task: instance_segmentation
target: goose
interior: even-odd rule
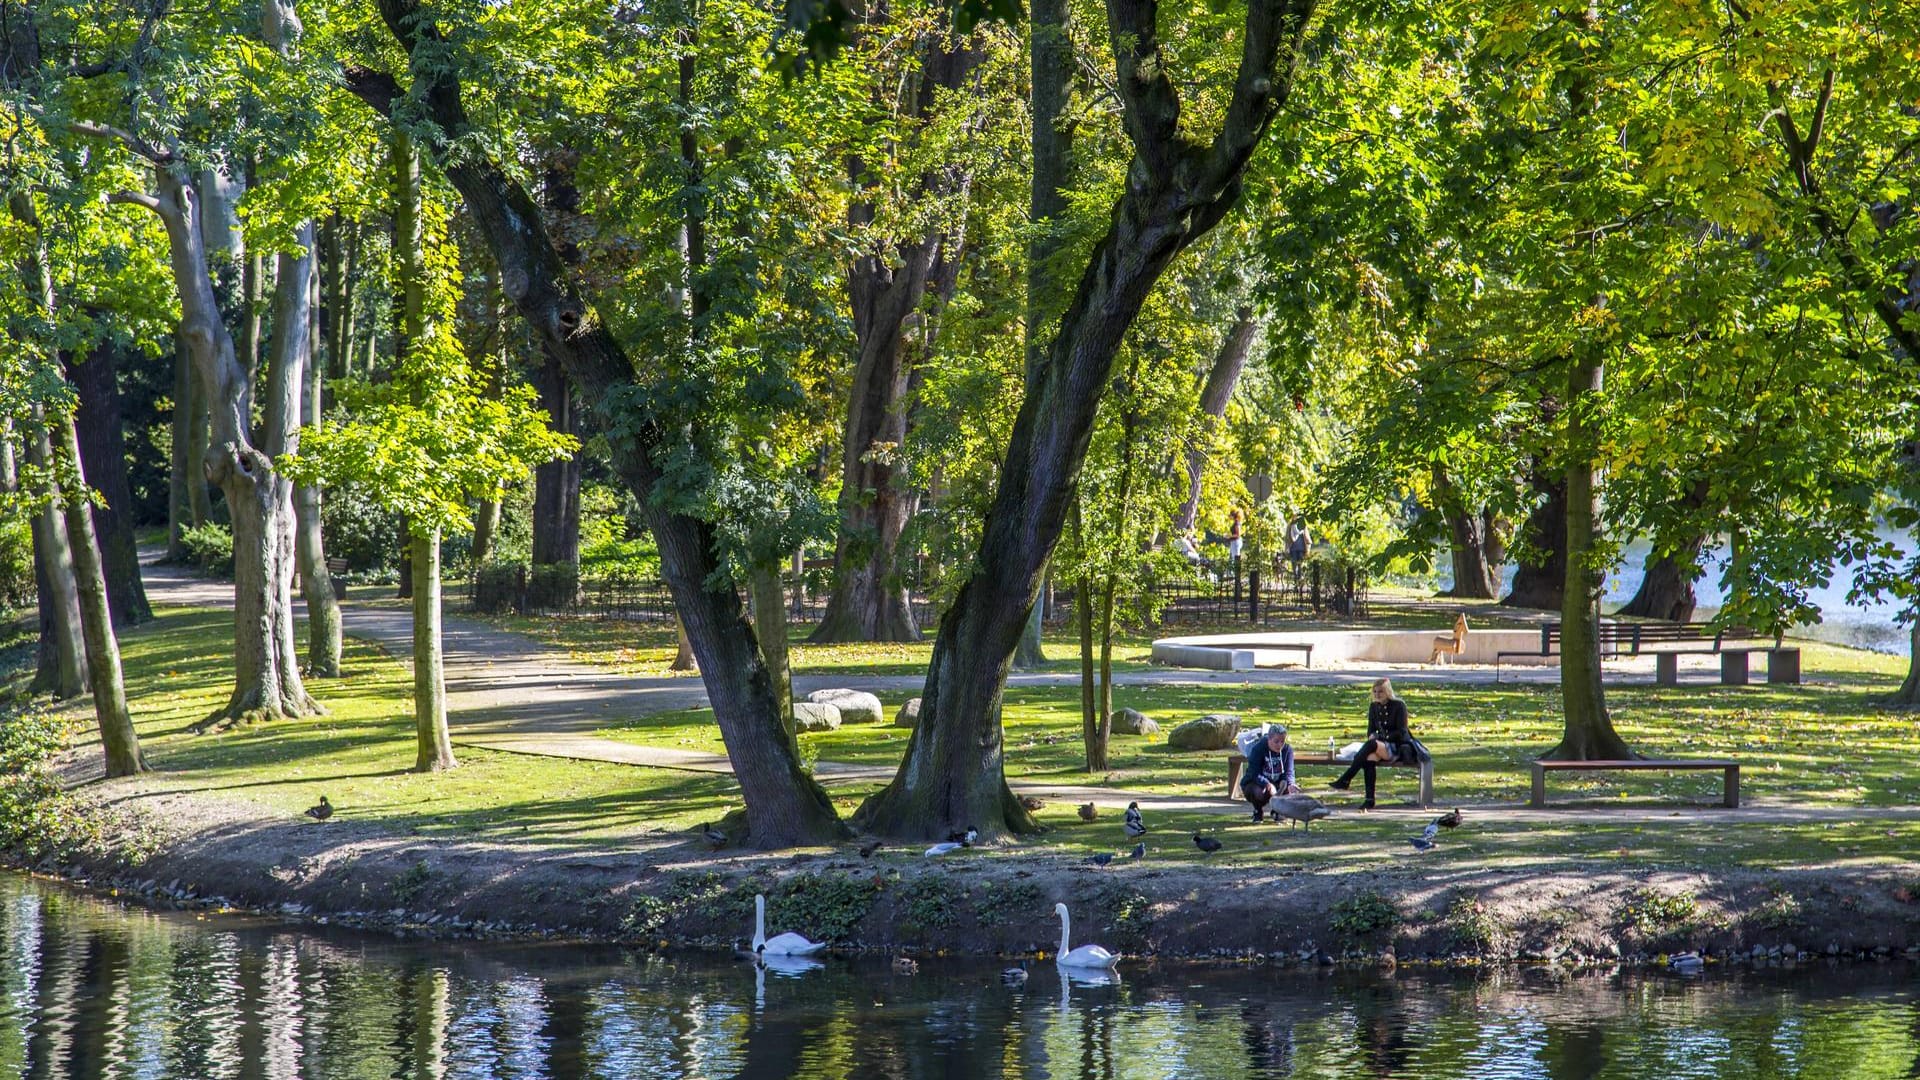
[[[1137,802],[1130,802],[1126,810],[1123,827],[1127,836],[1136,839],[1143,837],[1147,830],[1144,824],[1142,815]]]
[[[334,809],[326,795],[322,795],[318,804],[304,811],[304,815],[316,821],[325,821],[333,815]]]
[[[1288,819],[1290,829],[1294,823],[1303,823],[1309,831],[1313,821],[1324,819],[1333,812],[1316,798],[1302,794],[1274,798],[1269,805],[1275,820]]]
[[[1054,910],[1063,924],[1059,950],[1056,960],[1058,966],[1070,968],[1112,969],[1120,958],[1099,945],[1083,945],[1069,950],[1070,932],[1070,915],[1065,903],[1057,903]]]
[[[813,942],[798,933],[786,932],[769,939],[765,936],[765,899],[763,894],[757,894],[755,899],[756,911],[753,949],[755,953],[764,956],[806,957],[819,953],[827,947],[825,942]]]

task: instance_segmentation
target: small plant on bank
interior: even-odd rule
[[[1617,909],[1617,916],[1621,922],[1648,937],[1657,937],[1680,930],[1693,921],[1698,913],[1698,902],[1691,892],[1666,893],[1650,888],[1640,888],[1629,891]]]
[[[929,877],[906,883],[897,893],[897,904],[902,928],[913,931],[936,931],[950,928],[955,920],[955,897],[952,889],[946,880],[936,877]]]
[[[816,940],[836,941],[847,938],[867,915],[881,887],[871,878],[855,878],[840,874],[807,874],[786,879],[769,893],[769,929],[796,930]]]
[[[32,705],[7,709],[0,717],[0,849],[14,853],[22,862],[34,862],[50,856],[62,860],[105,840],[105,829],[98,818],[82,812],[76,799],[41,766],[68,743],[67,721]]]
[[[1361,938],[1394,928],[1401,920],[1400,913],[1392,900],[1377,892],[1369,890],[1344,899],[1334,904],[1331,910],[1331,926],[1336,933],[1351,938]]]
[[[620,928],[624,939],[650,939],[657,938],[673,914],[675,909],[666,899],[643,893],[633,897],[621,919]]]
[[[1111,925],[1111,939],[1122,950],[1143,950],[1146,946],[1155,921],[1151,901],[1143,894],[1130,890],[1123,889],[1113,892],[1106,906],[1113,914]]]
[[[233,575],[234,560],[232,535],[227,526],[210,522],[183,530],[180,539],[185,561],[214,576],[229,578]]]
[[[1465,895],[1455,895],[1442,919],[1451,945],[1456,950],[1484,955],[1498,951],[1504,929],[1484,903],[1477,898]]]
[[[1747,915],[1744,921],[1750,926],[1759,929],[1779,930],[1801,925],[1804,921],[1804,907],[1791,891],[1781,887],[1774,887],[1768,899]]]
[[[421,893],[431,881],[433,873],[424,860],[416,862],[396,878],[392,887],[393,896],[402,906],[411,904]]]
[[[982,922],[996,924],[1031,914],[1045,909],[1038,886],[1030,882],[1016,882],[1001,884],[986,881],[979,886],[976,907]]]

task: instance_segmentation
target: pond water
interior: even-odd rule
[[[894,975],[885,960],[837,961],[797,974],[710,959],[652,958],[600,946],[413,943],[245,917],[155,913],[0,872],[0,1076],[185,1078],[906,1077],[1226,1077],[1616,1078],[1885,1078],[1920,1076],[1920,974],[1907,962],[1683,977],[1654,974],[1555,975],[1542,969],[1460,976],[1123,965],[1119,981],[1102,985],[1064,981],[1051,964],[1036,964],[1024,990],[1001,985],[996,964],[926,959],[918,976]]]

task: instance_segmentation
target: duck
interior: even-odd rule
[[[1091,944],[1069,949],[1070,937],[1070,917],[1068,907],[1063,903],[1056,903],[1055,912],[1062,924],[1060,945],[1056,960],[1058,966],[1068,968],[1101,969],[1112,969],[1117,963],[1119,957],[1100,946]]]
[[[756,894],[755,901],[756,910],[754,935],[752,944],[753,950],[757,955],[800,957],[812,956],[824,950],[827,946],[825,942],[814,942],[799,933],[787,932],[768,939],[765,934],[765,899],[763,894]]]
[[[1013,967],[1001,970],[1000,978],[1003,983],[1011,987],[1017,988],[1024,987],[1028,980],[1028,971],[1022,967]]]
[[[1332,810],[1313,797],[1301,794],[1276,797],[1269,804],[1269,809],[1275,820],[1287,820],[1291,829],[1295,823],[1303,823],[1310,832],[1311,822],[1331,816]]]
[[[866,844],[862,845],[858,848],[858,852],[861,858],[866,859],[871,858],[883,845],[882,841],[878,840],[874,840]]]
[[[1196,832],[1193,836],[1193,842],[1198,849],[1204,853],[1210,854],[1219,851],[1223,845],[1220,841],[1212,837],[1203,835]]]
[[[1022,806],[1029,812],[1037,812],[1044,808],[1045,804],[1042,800],[1036,797],[1028,795],[1022,795],[1019,799]]]
[[[1142,815],[1137,802],[1130,802],[1126,809],[1123,827],[1127,836],[1136,839],[1143,837],[1147,830],[1144,824]]]
[[[1094,803],[1091,801],[1081,805],[1078,809],[1078,814],[1083,821],[1092,822],[1097,819],[1097,809]]]
[[[327,796],[323,794],[320,799],[318,804],[304,811],[304,815],[316,821],[325,821],[333,815],[334,809]]]
[[[702,830],[702,837],[712,850],[717,850],[725,846],[729,839],[728,835],[718,828],[717,824],[704,826]]]
[[[1461,810],[1455,808],[1436,819],[1434,823],[1445,829],[1452,829],[1458,827],[1461,823],[1462,817]]]
[[[1667,960],[1668,967],[1672,970],[1682,972],[1696,972],[1702,970],[1704,966],[1704,959],[1695,952],[1684,952],[1670,955]]]
[[[916,960],[905,956],[898,956],[893,959],[891,965],[893,973],[901,975],[913,975],[918,973],[919,967]]]

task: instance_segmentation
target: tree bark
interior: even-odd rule
[[[1199,404],[1201,414],[1216,422],[1223,417],[1251,349],[1258,327],[1251,307],[1240,306],[1209,369],[1201,394]],[[1204,446],[1190,445],[1185,453],[1189,492],[1172,525],[1173,536],[1183,536],[1195,527],[1208,451]]]
[[[1013,671],[1041,671],[1047,663],[1043,643],[1045,593],[1037,597],[1030,609],[1012,660]]]
[[[1524,542],[1509,594],[1500,603],[1505,606],[1556,610],[1562,608],[1568,561],[1567,516],[1569,512],[1565,479],[1546,472],[1543,465],[1536,463],[1530,477],[1530,483],[1539,500],[1524,524]]]
[[[699,672],[699,666],[684,622],[675,614],[676,650],[675,655],[669,666],[669,670],[676,672]]]
[[[322,490],[317,486],[301,486],[292,490],[294,553],[307,609],[308,635],[308,670],[314,677],[338,677],[342,672],[343,618],[326,563],[322,525]],[[309,320],[298,317],[306,305],[289,296],[290,278],[304,282],[312,260],[279,255],[280,277],[274,315],[275,363],[293,365],[287,376],[304,383],[299,417],[289,423],[315,425],[321,420],[322,396],[321,367],[307,332]],[[298,435],[290,430],[288,443],[297,448]],[[310,298],[310,293],[303,285],[300,292]]]
[[[1705,542],[1705,536],[1696,536],[1686,544],[1686,556],[1649,553],[1645,564],[1642,581],[1634,596],[1617,614],[1626,616],[1660,619],[1683,623],[1692,620],[1697,604],[1695,589],[1696,572],[1689,569]]]
[[[1604,364],[1596,358],[1577,357],[1570,368],[1567,413],[1567,464],[1565,470],[1566,562],[1560,660],[1564,729],[1562,741],[1542,757],[1554,760],[1624,760],[1638,757],[1615,731],[1606,706],[1599,643],[1599,603],[1604,577],[1595,553],[1600,539],[1595,453],[1598,439],[1590,417],[1603,380]]]
[[[1110,574],[1104,579],[1099,608],[1099,684],[1098,701],[1093,724],[1087,735],[1086,767],[1089,772],[1104,772],[1108,769],[1112,708],[1112,654],[1114,609],[1118,583],[1116,575]]]
[[[855,821],[882,833],[926,839],[972,825],[988,835],[1037,827],[1005,782],[1001,708],[1009,663],[1071,503],[1097,410],[1124,335],[1173,258],[1219,222],[1237,201],[1244,168],[1290,89],[1299,46],[1312,10],[1311,0],[1249,0],[1238,76],[1218,135],[1205,147],[1182,124],[1179,96],[1158,41],[1156,0],[1110,0],[1107,8],[1127,133],[1135,151],[1107,233],[1095,245],[1041,364],[1034,365],[998,476],[972,572],[941,621],[923,693],[921,718],[895,779],[860,808]]]
[[[577,567],[579,563],[581,457],[577,454],[563,460],[547,462],[534,467],[531,561],[535,565],[567,564]],[[564,367],[548,352],[532,380],[553,431],[579,435],[579,410]]]
[[[186,551],[182,538],[184,532],[194,524],[190,486],[198,480],[197,459],[191,455],[192,429],[196,398],[192,365],[185,344],[176,338],[174,353],[174,374],[170,421],[170,448],[167,559],[174,562],[184,559]]]
[[[609,461],[644,508],[659,546],[663,572],[703,674],[703,679],[746,806],[747,842],[762,849],[832,841],[847,835],[826,793],[801,767],[796,748],[782,724],[771,682],[734,588],[717,586],[715,536],[712,524],[675,512],[653,497],[664,476],[654,455],[666,451],[672,435],[646,414],[607,417],[588,411],[609,432]],[[428,55],[413,65],[415,89],[437,131],[429,145],[481,230],[502,272],[503,292],[566,371],[582,401],[601,408],[642,398],[635,385],[636,364],[572,283],[529,194],[468,138],[472,133],[455,76],[438,58],[443,40],[436,25],[419,17],[414,0],[380,0],[379,9],[390,31],[410,56],[423,44]],[[390,80],[350,70],[348,84],[376,109],[390,108],[398,89]]]
[[[38,668],[30,689],[36,693],[47,692],[65,700],[83,693],[90,681],[70,540],[57,485],[45,493],[31,520],[39,612]],[[43,420],[36,422],[27,442],[28,463],[40,470],[51,469],[51,446]]]
[[[84,361],[67,365],[78,403],[77,427],[80,434],[80,453],[87,477],[104,502],[93,505],[92,522],[102,556],[110,607],[115,626],[130,626],[151,620],[153,615],[142,585],[131,509],[132,498],[128,481],[117,380],[118,346],[105,341],[93,349]]]
[[[791,735],[793,731],[792,707],[794,702],[787,635],[786,599],[778,562],[756,566],[751,573],[753,627],[780,712],[783,724]]]
[[[72,542],[74,579],[86,643],[88,675],[104,755],[106,776],[113,779],[147,771],[128,706],[103,562],[95,534],[80,444],[71,414],[49,422],[57,424],[61,440],[60,450],[76,488],[63,498],[65,523]]]
[[[457,766],[451,746],[444,680],[439,530],[434,529],[412,536],[411,564],[414,580],[412,601],[414,701],[417,747],[415,772],[440,772]]]
[[[1901,685],[1884,703],[1890,706],[1902,708],[1920,707],[1920,612],[1916,612],[1910,628],[1909,670]]]
[[[1453,483],[1444,463],[1436,461],[1431,466],[1432,488],[1437,506],[1447,522],[1453,579],[1453,587],[1440,595],[1466,599],[1494,599],[1497,594],[1498,579],[1496,570],[1486,561],[1486,540],[1482,515],[1466,505],[1459,490]]]

